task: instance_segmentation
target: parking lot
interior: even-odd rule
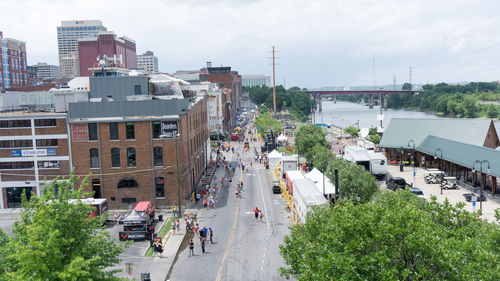
[[[436,196],[438,202],[443,202],[447,198],[449,202],[454,205],[459,202],[465,203],[464,209],[470,212],[473,212],[473,203],[466,201],[463,195],[465,193],[471,193],[471,191],[461,187],[455,190],[447,190],[443,189],[443,194],[440,194],[441,190],[439,184],[427,184],[424,180],[425,169],[416,167],[415,186],[421,189],[424,193],[423,197],[430,201],[431,196]],[[500,204],[492,200],[488,199],[482,203],[483,214],[481,217],[491,222],[496,220],[495,217],[495,209],[500,208]],[[399,172],[399,166],[394,166],[390,165],[388,168],[388,173],[393,177],[403,177],[409,185],[413,183],[413,168],[409,167],[405,167],[403,172]],[[480,203],[476,202],[475,211],[479,210]],[[382,188],[386,188],[384,184]]]

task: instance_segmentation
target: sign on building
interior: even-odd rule
[[[31,149],[33,150],[12,150],[12,157],[31,157],[36,155],[37,156],[55,156],[56,154],[56,149],[39,149],[35,150]]]
[[[86,124],[75,124],[71,125],[71,133],[73,141],[78,142],[86,142],[89,140],[88,133],[88,125]]]
[[[176,121],[162,121],[161,126],[161,134],[163,138],[174,138],[174,136],[178,134],[178,122]]]

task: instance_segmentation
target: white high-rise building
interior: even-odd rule
[[[264,85],[268,87],[272,86],[271,85],[271,78],[270,76],[262,75],[242,75],[242,86],[252,87],[253,86],[258,86],[260,87]]]
[[[96,36],[101,31],[107,31],[107,28],[103,26],[101,20],[80,20],[74,21],[62,21],[61,26],[57,26],[58,47],[60,71],[62,77],[72,77],[79,76],[78,49],[78,39]]]
[[[159,72],[158,61],[158,57],[154,56],[154,54],[152,51],[148,51],[141,55],[137,55],[137,68],[147,70],[145,71],[152,72]]]
[[[60,78],[60,70],[59,66],[54,65],[50,65],[46,63],[40,63],[39,61],[39,63],[33,66],[36,70],[36,78],[39,80],[45,80],[56,79]]]

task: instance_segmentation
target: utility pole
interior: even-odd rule
[[[273,111],[275,115],[276,113],[276,97],[275,80],[275,48],[273,45],[272,50],[272,55],[273,73]]]
[[[410,64],[409,71],[409,76],[410,90],[414,89],[413,88],[412,81],[412,67]]]

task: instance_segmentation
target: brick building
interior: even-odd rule
[[[124,68],[131,69],[135,69],[137,66],[136,45],[134,40],[126,37],[117,37],[113,32],[101,31],[96,37],[82,38],[78,40],[78,50],[79,70],[80,76],[92,76],[92,71],[88,69],[91,68],[97,63],[97,56],[102,60],[105,56],[109,58],[116,58],[116,61]]]
[[[192,99],[175,99],[119,101],[118,92],[113,95],[113,101],[105,99],[99,102],[80,102],[69,105],[69,119],[71,136],[72,159],[77,175],[92,173],[87,191],[93,191],[95,197],[107,198],[110,208],[126,208],[136,202],[147,200],[154,201],[156,206],[168,206],[177,204],[177,175],[176,170],[175,135],[179,134],[177,141],[182,204],[187,200],[206,167],[208,150],[207,109],[205,96],[198,96]],[[107,77],[113,79],[118,77]],[[93,94],[91,89],[91,99]]]
[[[3,38],[3,34],[0,30],[0,89],[4,89],[25,86],[28,80],[26,49],[26,43],[15,39],[7,38]]]
[[[43,185],[45,179],[49,181],[60,175],[68,175],[71,169],[66,117],[66,113],[23,112],[0,112],[0,208],[20,208],[21,196],[25,189],[29,194],[40,194],[39,186]]]

